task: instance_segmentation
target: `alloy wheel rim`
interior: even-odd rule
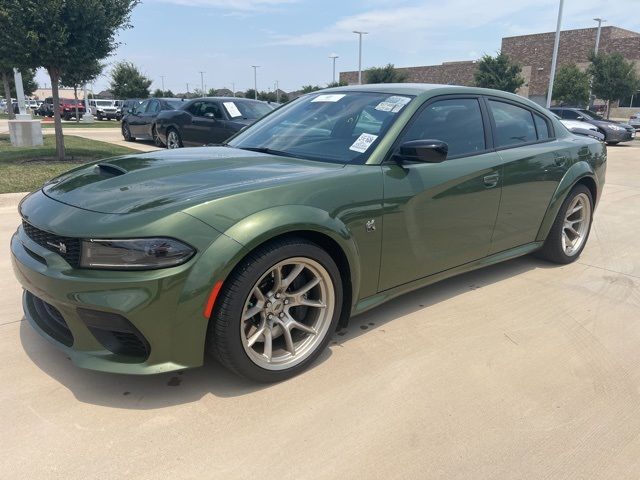
[[[178,140],[177,135],[174,131],[170,131],[168,135],[167,142],[168,148],[172,149],[179,148],[179,144]]]
[[[568,256],[572,256],[579,252],[585,241],[587,236],[591,218],[591,204],[587,194],[581,193],[574,198],[566,212],[563,224],[561,241],[564,253]]]
[[[310,356],[322,342],[326,335],[332,320],[335,307],[335,297],[332,280],[326,269],[316,261],[305,257],[294,257],[280,262],[269,269],[254,285],[245,301],[240,322],[240,333],[243,347],[251,361],[260,367],[270,370],[281,370],[294,367]]]

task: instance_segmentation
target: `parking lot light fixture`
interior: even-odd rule
[[[257,100],[257,68],[261,67],[258,65],[253,65],[251,66],[254,70],[254,99]]]
[[[331,59],[332,59],[333,66],[332,83],[336,84],[336,59],[340,57],[337,54],[333,53],[328,57]]]
[[[550,109],[551,103],[553,90],[553,86],[555,79],[555,73],[556,69],[561,27],[564,0],[560,0],[559,5],[555,38],[552,59],[550,74],[547,97],[546,102],[546,107]]]
[[[359,46],[358,67],[358,84],[362,85],[362,36],[367,34],[370,32],[360,31],[355,31],[354,29],[353,33],[357,34],[359,37]]]

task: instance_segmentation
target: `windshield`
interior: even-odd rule
[[[96,100],[96,105],[104,107],[113,106],[113,102],[108,100]]]
[[[245,101],[234,101],[230,100],[228,101],[223,101],[222,103],[228,114],[231,119],[259,119],[274,109],[266,103]]]
[[[603,120],[603,117],[597,113],[593,111],[585,109],[581,109],[583,110],[579,110],[579,112],[588,116],[592,118],[593,119],[599,120]]]
[[[413,99],[409,96],[369,92],[342,92],[326,94],[320,93],[305,96],[281,108],[233,138],[228,144],[233,147],[316,160],[340,163],[363,163],[386,133],[404,107]]]

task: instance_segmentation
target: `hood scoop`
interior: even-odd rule
[[[128,171],[121,167],[110,163],[100,163],[95,165],[94,169],[97,174],[102,176],[109,177],[114,177],[126,174]]]

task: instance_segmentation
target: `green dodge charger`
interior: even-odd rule
[[[54,179],[24,199],[19,206],[22,222],[10,243],[15,274],[24,288],[23,309],[32,327],[64,351],[78,366],[110,372],[148,374],[200,366],[207,351],[233,372],[257,381],[272,382],[291,377],[308,367],[327,346],[334,331],[354,316],[401,294],[454,275],[530,253],[558,263],[572,263],[583,251],[604,182],[607,150],[602,142],[570,133],[550,112],[519,96],[492,90],[440,85],[390,84],[342,87],[308,94],[273,112],[220,146],[128,155],[77,168]]]

